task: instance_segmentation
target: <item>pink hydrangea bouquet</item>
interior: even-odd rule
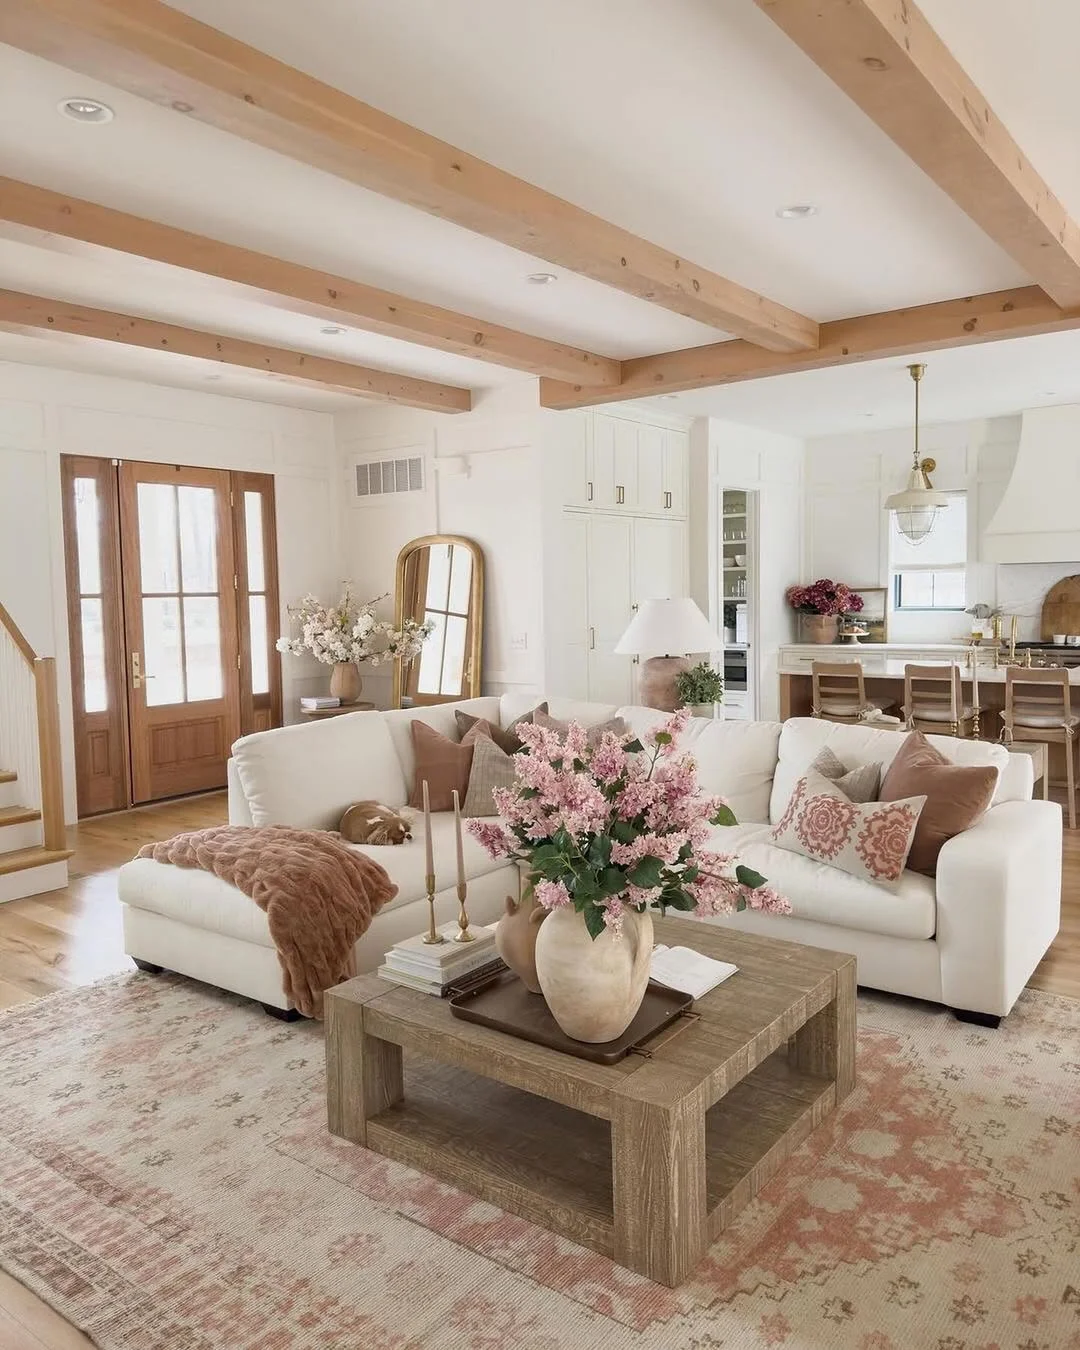
[[[549,911],[572,904],[594,939],[608,927],[619,934],[624,914],[650,907],[710,915],[752,908],[790,913],[790,903],[765,884],[765,877],[738,862],[736,854],[711,850],[713,825],[734,825],[737,819],[723,798],[702,793],[693,757],[677,753],[677,741],[689,718],[689,709],[681,709],[643,739],[608,731],[592,745],[584,727],[575,723],[564,733],[528,723],[515,728],[525,747],[516,757],[516,782],[493,793],[502,821],[473,819],[467,827],[492,856],[524,864],[535,899]]]
[[[864,606],[864,599],[844,583],[821,578],[806,586],[793,585],[785,592],[788,603],[799,612],[808,614],[835,615],[860,612]]]

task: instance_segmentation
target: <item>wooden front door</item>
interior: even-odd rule
[[[240,731],[239,658],[233,533],[228,471],[125,462],[119,466],[126,660],[129,706],[132,799],[135,803],[224,786],[229,748]]]

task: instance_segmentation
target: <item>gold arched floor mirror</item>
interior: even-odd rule
[[[400,628],[406,618],[433,622],[434,628],[417,657],[395,663],[393,701],[398,708],[407,700],[415,705],[428,705],[474,697],[480,695],[484,588],[484,561],[479,545],[466,538],[449,535],[431,535],[411,540],[398,554],[395,581],[395,627]]]

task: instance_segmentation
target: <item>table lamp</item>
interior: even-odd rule
[[[643,662],[640,695],[645,705],[672,712],[680,705],[675,683],[678,674],[691,668],[692,664],[685,653],[706,653],[722,650],[723,642],[694,601],[687,597],[646,600],[642,602],[628,627],[614,648],[615,654],[643,656],[653,654]]]

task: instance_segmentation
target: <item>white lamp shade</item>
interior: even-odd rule
[[[723,642],[695,602],[689,598],[643,600],[638,611],[614,648],[616,655],[683,655],[721,650]]]

